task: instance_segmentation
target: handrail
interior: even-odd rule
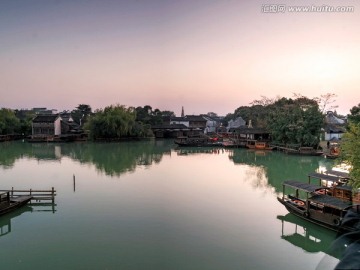
[[[15,190],[12,186],[12,189],[10,190],[0,190],[0,192],[6,192],[3,194],[7,193],[7,197],[13,196],[29,195],[31,196],[33,200],[52,200],[54,203],[54,199],[56,195],[56,192],[53,186],[51,190],[35,190],[31,189],[27,190]]]

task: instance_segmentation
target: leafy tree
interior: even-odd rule
[[[32,110],[15,110],[15,114],[17,118],[18,118],[20,122],[19,133],[24,135],[27,136],[32,134],[32,123],[33,117],[34,119],[36,115],[34,111]]]
[[[140,122],[136,122],[136,110],[132,107],[127,108],[123,105],[111,105],[102,110],[97,110],[90,118],[87,124],[86,123],[86,128],[90,130],[90,136],[94,139],[117,139],[129,137],[143,137],[152,135],[150,127]]]
[[[355,124],[360,123],[360,102],[358,105],[351,108],[350,110],[350,114],[348,116],[348,120]]]
[[[20,129],[20,121],[16,116],[14,111],[10,109],[4,108],[3,107],[0,111],[0,134],[2,135],[18,133]]]
[[[136,107],[136,121],[142,122],[143,124],[150,125],[159,125],[163,123],[165,121],[162,119],[174,116],[175,116],[174,112],[170,111],[161,111],[158,109],[153,110],[151,106],[147,105],[143,107]]]
[[[341,148],[341,156],[339,162],[343,162],[351,167],[350,172],[351,183],[354,188],[360,188],[360,122],[350,122],[347,132],[343,135],[342,139]]]
[[[92,109],[90,105],[84,104],[79,104],[71,113],[73,120],[77,123],[81,125],[84,125],[87,121],[92,112]]]
[[[272,135],[273,140],[280,143],[291,144],[299,144],[303,146],[308,146],[317,147],[319,143],[319,136],[323,122],[323,116],[319,109],[317,102],[311,99],[304,97],[300,97],[294,100],[283,98],[270,105],[267,111],[269,112],[267,119],[267,126]]]

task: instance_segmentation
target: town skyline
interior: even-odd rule
[[[329,12],[325,10],[313,12],[271,12],[274,6],[257,0],[251,2],[239,1],[165,1],[161,0],[145,1],[73,1],[16,0],[0,2],[0,40],[2,47],[0,54],[0,107],[17,109],[39,107],[70,110],[80,104],[88,104],[95,110],[114,104],[137,107],[148,105],[161,110],[171,110],[178,116],[183,105],[186,114],[198,114],[212,112],[222,115],[233,112],[240,106],[251,106],[250,102],[265,96],[271,98],[282,97],[291,98],[295,92],[311,98],[327,93],[334,93],[336,97],[337,112],[345,115],[360,102],[360,79],[357,73],[360,68],[360,4],[349,1],[328,0],[321,4],[330,7],[354,7],[349,12]],[[315,6],[311,1],[303,0],[298,6]],[[282,6],[289,8],[294,1],[286,0]]]

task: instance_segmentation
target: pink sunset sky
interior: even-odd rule
[[[186,115],[213,112],[224,115],[261,97],[292,97],[295,92],[311,98],[327,93],[337,94],[338,113],[347,114],[350,108],[360,103],[360,4],[356,1],[299,1],[279,1],[191,0],[98,1],[4,0],[0,4],[0,107],[17,108],[48,107],[60,110],[73,109],[79,104],[89,104],[95,110],[115,103],[130,106],[150,105],[161,110],[170,110],[179,115],[184,105]],[[288,7],[293,6],[352,6],[353,12],[289,12]],[[264,6],[284,4],[287,9],[283,12],[263,12]]]

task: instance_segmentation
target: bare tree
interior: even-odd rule
[[[318,97],[314,98],[314,100],[318,103],[319,107],[319,109],[323,114],[327,111],[335,109],[339,106],[333,104],[337,101],[336,100],[337,95],[333,93],[325,93],[327,94],[323,94]]]

